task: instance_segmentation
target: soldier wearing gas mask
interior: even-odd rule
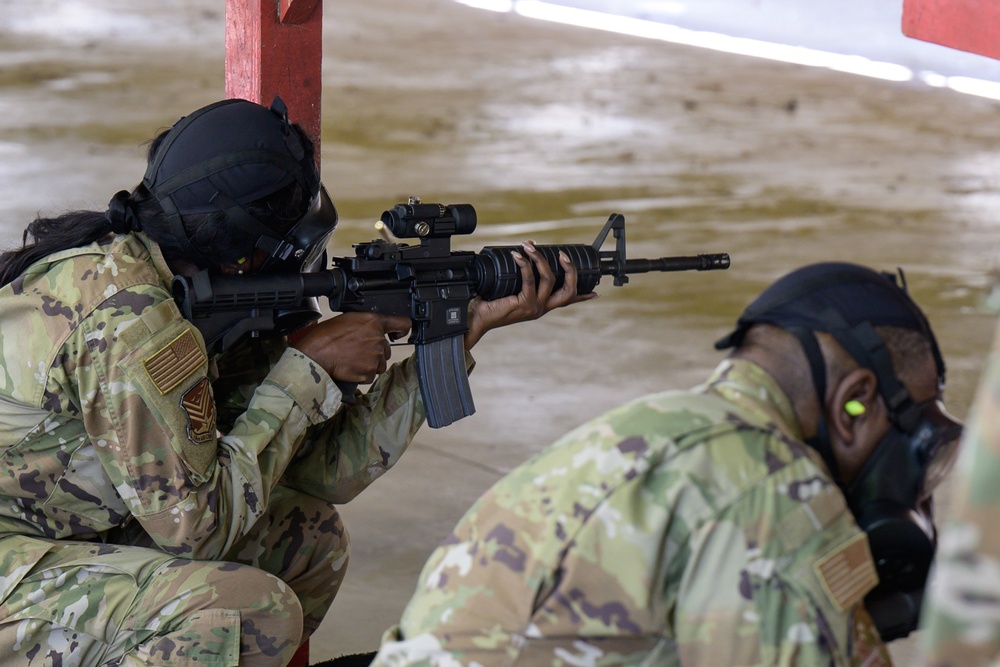
[[[884,642],[905,635],[916,624],[919,599],[935,545],[930,496],[951,464],[961,427],[943,408],[944,363],[927,320],[903,288],[884,274],[851,263],[822,263],[795,270],[766,289],[742,314],[734,331],[716,344],[732,351],[704,384],[685,392],[669,391],[643,397],[582,425],[507,475],[476,502],[428,561],[399,624],[386,632],[374,666],[586,664],[597,667],[617,665],[874,665],[891,663]]]
[[[944,408],[945,363],[926,317],[892,275],[876,276],[851,265],[822,264],[790,274],[767,289],[742,313],[735,331],[717,344],[717,348],[740,347],[747,333],[756,323],[776,326],[796,337],[808,361],[814,396],[824,396],[824,403],[816,414],[815,429],[805,440],[821,457],[867,539],[878,574],[878,585],[866,596],[865,605],[885,642],[904,637],[917,628],[923,591],[936,546],[932,494],[953,464],[962,427]],[[839,383],[830,382],[839,372],[843,373]]]
[[[349,555],[349,538],[333,503],[348,502],[398,460],[425,419],[412,360],[389,366],[389,335],[406,333],[410,319],[365,313],[345,314],[317,323],[291,343],[284,335],[246,339],[219,356],[208,350],[198,329],[182,317],[170,291],[174,274],[309,271],[319,265],[338,216],[319,179],[311,143],[278,101],[270,108],[242,100],[227,100],[194,111],[152,142],[143,183],[113,196],[106,212],[80,211],[34,221],[26,228],[24,246],[0,255],[0,558],[0,653],[9,664],[52,664],[63,659],[85,665],[284,665],[321,621],[344,578]],[[470,307],[466,350],[491,328],[538,317],[553,308],[575,302],[575,270],[565,262],[566,286],[558,291],[546,260],[537,261],[537,285],[530,264],[541,256],[528,245],[519,261],[526,286],[518,296]],[[346,407],[337,384],[372,382],[371,388]]]

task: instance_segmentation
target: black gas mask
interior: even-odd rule
[[[825,421],[821,416],[817,435],[806,442],[820,453],[841,489],[859,526],[867,535],[880,583],[866,596],[865,605],[885,642],[906,636],[917,627],[924,588],[936,546],[931,494],[953,464],[962,425],[949,415],[937,399],[916,404],[895,374],[887,348],[873,327],[882,325],[917,331],[929,344],[936,364],[939,387],[944,388],[945,365],[927,319],[893,276],[848,263],[823,263],[805,267],[783,277],[766,290],[741,314],[735,331],[715,344],[719,350],[739,345],[747,330],[756,323],[769,323],[797,336],[809,361],[815,391],[821,402],[826,393],[826,368],[815,331],[827,332],[862,366],[875,372],[879,393],[887,408],[892,426],[849,485],[842,485]]]
[[[292,273],[316,271],[326,267],[326,245],[338,222],[337,210],[321,183],[309,141],[288,119],[287,109],[279,97],[268,108],[245,100],[231,99],[208,105],[179,120],[169,131],[150,160],[142,183],[157,198],[167,217],[171,233],[191,260],[204,267],[216,267],[227,262],[192,243],[183,224],[182,216],[221,212],[240,238],[246,239],[245,258],[257,273]],[[247,207],[296,184],[310,199],[302,217],[279,224],[265,225],[251,214]],[[275,333],[289,333],[319,318],[321,311],[315,298],[275,313]]]
[[[338,215],[335,207],[325,188],[320,184],[318,192],[314,196],[305,215],[290,228],[281,238],[260,236],[256,247],[267,252],[267,257],[258,271],[277,273],[313,272],[326,268],[326,246],[338,223]]]
[[[878,626],[883,640],[890,641],[906,636],[917,627],[925,585],[933,559],[936,543],[932,494],[953,464],[963,426],[947,413],[940,401],[933,400],[912,405],[909,415],[893,415],[891,429],[878,444],[855,478],[843,491],[860,527],[866,532],[879,577],[879,584],[866,597],[866,607]]]

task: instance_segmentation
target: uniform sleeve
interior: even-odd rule
[[[160,285],[136,285],[113,294],[78,326],[63,352],[80,360],[70,376],[81,399],[86,429],[105,470],[128,509],[158,546],[168,552],[196,559],[218,559],[236,542],[265,510],[270,496],[307,428],[331,418],[340,403],[340,393],[324,370],[296,350],[286,350],[254,392],[246,410],[235,419],[227,434],[220,434],[204,343],[198,331],[180,315],[172,299]]]
[[[303,446],[289,468],[284,482],[289,486],[334,503],[346,503],[355,497],[394,465],[402,455],[425,420],[425,410],[419,389],[415,358],[411,356],[402,362],[393,365],[364,393],[357,396],[357,403],[340,411],[329,422],[310,428]],[[472,355],[466,351],[466,369],[470,374],[476,365]]]
[[[308,429],[304,440],[281,481],[284,485],[333,503],[346,503],[355,497],[396,463],[424,422],[424,410],[418,386],[415,362],[412,357],[389,367],[365,392],[357,391],[354,404],[342,404],[333,419]],[[222,425],[244,411],[256,386],[287,346],[286,339],[260,339],[247,340],[227,351],[218,361],[219,377],[213,384]],[[474,367],[474,359],[467,352],[466,365],[468,372]]]
[[[865,537],[857,527],[836,488],[814,475],[811,479],[806,466],[793,464],[748,492],[693,532],[690,539],[691,557],[687,560],[674,607],[676,639],[682,665],[764,665],[805,666],[855,664],[855,618],[865,594],[878,582]],[[856,647],[880,659],[869,664],[888,664],[888,655],[881,644],[875,647]]]

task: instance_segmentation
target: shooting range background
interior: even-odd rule
[[[949,365],[947,398],[955,413],[965,415],[996,320],[984,307],[1000,244],[996,215],[1000,205],[1000,103],[914,83],[894,83],[540,22],[512,14],[480,11],[445,0],[326,0],[323,120],[323,177],[343,216],[330,250],[338,255],[375,236],[372,224],[383,210],[411,195],[446,203],[473,203],[481,223],[475,235],[453,239],[456,250],[533,238],[539,243],[590,243],[613,210],[626,215],[629,256],[646,257],[727,251],[734,262],[729,272],[638,275],[623,289],[602,280],[599,300],[490,334],[474,351],[479,364],[471,380],[479,413],[443,430],[424,429],[398,466],[342,511],[354,542],[349,576],[326,622],[312,642],[313,661],[376,648],[381,631],[397,619],[427,555],[480,493],[505,472],[577,424],[633,397],[666,388],[684,388],[700,382],[721,357],[711,347],[755,294],[781,274],[813,260],[850,260],[885,269],[904,267],[912,291],[935,325]],[[138,4],[124,0],[0,0],[0,245],[14,246],[31,217],[77,208],[103,209],[115,190],[133,187],[144,170],[145,141],[184,114],[223,95],[224,3],[188,0]],[[913,645],[909,639],[892,647],[902,665]],[[398,361],[411,351],[403,345],[393,352]]]

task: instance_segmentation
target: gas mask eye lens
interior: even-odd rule
[[[337,210],[322,184],[304,216],[292,226],[280,241],[263,237],[258,240],[258,247],[263,243],[276,245],[268,251],[269,257],[261,270],[271,273],[286,273],[311,272],[324,268],[326,245],[338,222]]]
[[[920,404],[921,422],[914,439],[916,447],[926,466],[927,473],[924,479],[923,495],[930,495],[941,483],[951,470],[957,457],[959,440],[962,436],[962,423],[950,415],[941,401],[934,399]]]
[[[937,417],[942,420],[937,425],[935,437],[927,451],[928,455],[927,466],[927,476],[924,482],[924,492],[929,494],[934,492],[955,465],[955,461],[958,457],[958,445],[962,435],[962,424],[946,413],[938,412]]]

